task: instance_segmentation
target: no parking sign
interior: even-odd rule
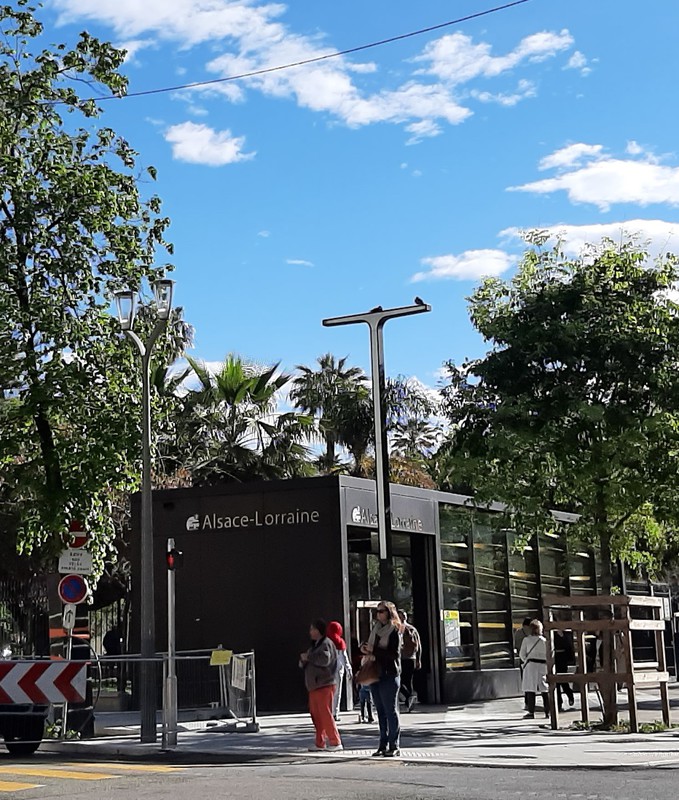
[[[64,576],[59,583],[58,588],[58,594],[62,601],[67,604],[79,604],[85,601],[89,593],[89,588],[87,583],[82,575],[74,574],[70,574]]]

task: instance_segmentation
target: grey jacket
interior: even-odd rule
[[[305,684],[308,691],[312,691],[335,683],[337,668],[337,651],[335,645],[329,638],[325,637],[307,650],[308,661],[303,666],[304,670]]]

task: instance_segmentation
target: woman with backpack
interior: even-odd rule
[[[421,669],[421,654],[422,650],[420,637],[416,628],[408,622],[408,616],[406,610],[398,609],[398,615],[402,624],[401,677],[400,692],[404,699],[407,712],[411,712],[416,699],[413,687],[414,671]]]

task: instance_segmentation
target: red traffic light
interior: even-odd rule
[[[183,562],[183,553],[175,548],[169,549],[166,554],[166,562],[168,570],[173,571],[181,567]]]

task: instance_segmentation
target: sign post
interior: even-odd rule
[[[177,747],[177,692],[175,622],[176,617],[175,610],[175,581],[176,577],[174,556],[175,550],[175,541],[172,537],[167,542],[168,565],[167,574],[167,586],[168,658],[164,692],[163,714],[164,718],[162,748]]]

